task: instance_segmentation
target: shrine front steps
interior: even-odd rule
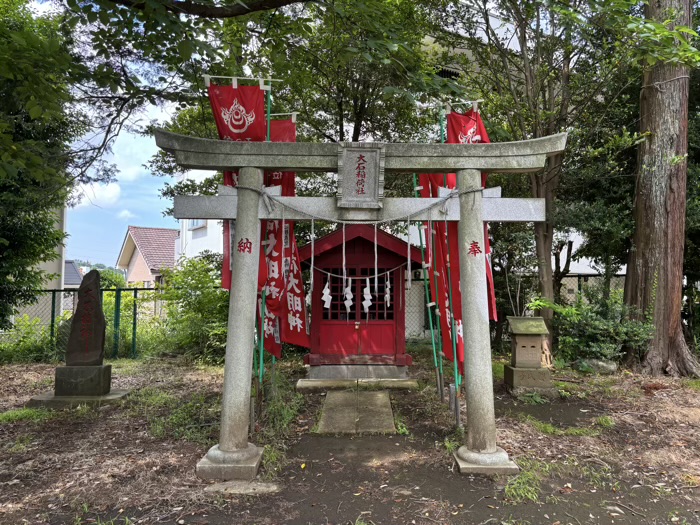
[[[327,394],[321,413],[317,433],[324,435],[353,434],[395,434],[396,432],[389,393],[385,391],[335,391]]]
[[[418,390],[418,384],[416,380],[412,379],[301,379],[297,381],[296,388],[297,392],[306,393],[340,390],[351,390],[355,391],[364,390]]]

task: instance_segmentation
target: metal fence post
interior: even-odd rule
[[[132,333],[131,357],[136,359],[136,348],[137,326],[137,306],[138,290],[134,288],[133,292],[133,296],[134,300],[133,305]]]
[[[51,301],[52,299],[51,308],[51,313],[50,334],[50,342],[51,346],[55,348],[55,332],[56,310],[56,291],[52,289],[51,294]]]
[[[114,332],[114,340],[113,353],[112,357],[117,359],[118,355],[120,333],[119,335],[120,326],[121,289],[117,289],[115,293],[115,303],[114,326],[113,328]]]

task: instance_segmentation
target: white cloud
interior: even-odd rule
[[[118,202],[121,195],[121,188],[118,183],[110,183],[108,184],[82,184],[79,188],[79,194],[81,198],[78,208],[92,206],[104,208],[112,207]]]
[[[124,220],[129,220],[136,217],[136,215],[131,212],[127,209],[123,209],[125,210],[120,211],[117,215],[118,218]]]

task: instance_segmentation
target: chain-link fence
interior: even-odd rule
[[[570,275],[563,278],[561,290],[561,297],[562,301],[568,304],[573,304],[576,300],[578,295],[583,293],[584,287],[596,287],[602,285],[605,277],[602,275]],[[616,275],[611,277],[610,286],[610,290],[624,290],[625,279],[625,275]]]
[[[72,319],[78,304],[78,289],[54,289],[38,291],[36,302],[19,309],[13,317],[13,327],[0,333],[0,354],[4,348],[8,352],[21,353],[26,360],[44,361],[64,358],[70,332]],[[124,289],[100,289],[100,297],[106,323],[105,355],[112,358],[123,357],[136,357],[144,345],[150,344],[154,330],[159,329],[158,324],[163,318],[165,313],[160,291],[147,288],[128,288]]]

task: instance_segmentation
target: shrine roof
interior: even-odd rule
[[[399,238],[378,228],[377,231],[377,245],[380,247],[403,257],[407,256],[408,247],[406,242]],[[314,244],[314,256],[316,257],[333,249],[342,246],[343,242],[343,233],[342,227],[316,240]],[[374,242],[375,229],[373,225],[363,224],[352,224],[346,225],[345,232],[345,239],[346,243],[355,239],[360,238],[364,239],[373,244]],[[299,248],[299,255],[302,262],[310,260],[311,256],[311,242]],[[416,263],[421,264],[422,260],[420,249],[412,245],[410,249],[411,260]]]

